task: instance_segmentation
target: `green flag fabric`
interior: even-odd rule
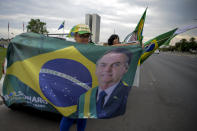
[[[197,28],[197,25],[187,25],[187,26],[180,28],[176,28],[160,35],[144,43],[145,48],[144,52],[141,57],[140,60],[141,65],[149,56],[153,54],[156,49],[157,49],[162,45],[169,45],[170,41],[176,36],[180,34],[190,30],[193,29]]]
[[[142,43],[143,37],[142,33],[143,35],[143,30],[145,21],[147,8],[146,8],[141,18],[136,27],[134,31],[126,36],[124,40],[124,43],[131,43],[135,41],[140,41],[138,42]]]
[[[153,54],[155,50],[159,48],[159,47],[167,42],[169,42],[174,36],[174,34],[177,29],[178,28],[174,29],[158,36],[144,43],[145,49],[144,48],[144,53],[142,55],[140,59],[140,63],[143,63],[149,56]]]
[[[193,29],[197,28],[197,25],[188,25],[181,28],[179,28],[175,31],[177,32],[173,32],[175,33],[171,36],[171,38],[167,40],[169,41],[167,41],[162,45],[169,45],[169,44],[171,40],[172,39],[177,35],[178,35],[185,32],[190,30]]]
[[[92,45],[85,45],[60,39],[33,33],[23,33],[23,34],[16,36],[9,45],[7,52],[7,57],[8,63],[6,75],[3,87],[3,96],[5,100],[5,103],[8,107],[14,103],[22,103],[27,106],[31,106],[40,110],[44,110],[52,112],[58,112],[67,117],[82,118],[110,118],[124,114],[124,109],[118,114],[113,115],[111,108],[114,112],[118,112],[113,109],[119,109],[117,104],[108,107],[106,115],[101,115],[95,114],[96,112],[95,108],[92,103],[97,96],[91,96],[92,89],[95,95],[95,90],[100,84],[96,75],[95,74],[97,67],[97,62],[107,55],[106,53],[115,50],[125,50],[131,54],[132,54],[131,62],[121,80],[119,84],[116,84],[118,88],[113,89],[117,92],[122,89],[129,91],[132,85],[138,62],[142,53],[142,49],[140,45],[135,45],[120,47]],[[126,65],[121,63],[113,63],[110,68],[126,67]],[[123,99],[122,95],[118,93],[111,98],[110,101]],[[79,99],[81,99],[85,104],[79,107]],[[126,104],[125,98],[128,96],[124,96],[124,103]],[[100,67],[104,67],[104,63],[102,63]],[[117,59],[113,57],[110,59]],[[79,112],[85,115],[79,114]],[[83,109],[82,111],[78,109]]]

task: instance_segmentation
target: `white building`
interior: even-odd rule
[[[100,16],[97,14],[86,14],[85,19],[85,24],[89,25],[90,29],[92,33],[92,40],[94,43],[98,43],[99,42],[100,32]]]

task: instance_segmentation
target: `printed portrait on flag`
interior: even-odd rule
[[[80,96],[78,108],[79,118],[110,118],[125,114],[127,101],[128,96],[131,86],[129,86],[123,81],[122,80],[123,76],[128,72],[129,66],[132,61],[132,54],[128,49],[124,48],[114,48],[114,49],[107,51],[96,63],[96,70],[95,72],[98,79],[98,86],[89,90],[84,94]]]

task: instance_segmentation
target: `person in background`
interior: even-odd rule
[[[118,44],[120,44],[119,40],[119,36],[116,34],[112,34],[108,40],[108,45],[110,46]]]
[[[108,46],[122,46],[135,45],[140,44],[140,42],[136,40],[133,39],[136,39],[137,35],[136,37],[136,34],[133,34],[131,37],[133,38],[131,42],[132,43],[121,43],[119,40],[119,36],[117,34],[113,34],[109,37],[108,42]],[[142,43],[142,48],[144,48],[143,45]]]
[[[89,42],[90,40],[91,32],[88,26],[88,25],[83,24],[79,24],[75,26],[74,26],[71,30],[69,34],[70,37],[74,37],[75,41],[80,44],[90,44]],[[63,115],[63,117],[60,123],[60,131],[69,131],[70,127],[74,124],[75,121],[77,124],[77,131],[84,131],[86,127],[86,125],[87,119],[77,119],[76,117],[76,119],[65,117]]]

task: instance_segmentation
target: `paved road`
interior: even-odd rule
[[[130,94],[127,107],[127,111],[125,115],[114,119],[104,120],[88,120],[87,129],[86,131],[196,131],[197,129],[196,123],[197,119],[197,57],[185,56],[180,56],[169,54],[160,53],[152,56],[142,65],[141,72],[141,77],[140,88],[133,88]],[[40,114],[36,113],[30,113],[18,111],[14,111],[10,110],[3,105],[0,105],[0,130],[4,131],[13,131],[11,130],[20,131],[54,131],[58,130],[58,126],[60,119],[59,117],[52,117],[44,115],[40,116]],[[75,131],[76,130],[75,126],[72,126],[71,131]]]

